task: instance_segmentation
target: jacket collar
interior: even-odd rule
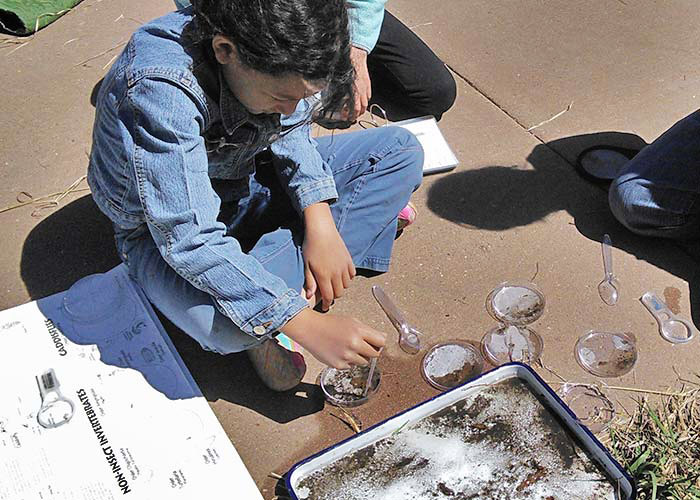
[[[218,95],[218,103],[219,113],[224,129],[228,135],[233,134],[237,128],[247,122],[260,129],[280,129],[280,114],[267,114],[255,115],[251,113],[238,101],[229,88],[225,81],[222,69],[214,57],[211,47],[206,47],[203,56],[203,60],[193,71],[200,85],[208,96],[215,99]]]
[[[227,134],[230,135],[240,126],[247,121],[253,121],[254,115],[248,112],[245,108],[235,97],[226,83],[221,68],[217,65],[217,69],[218,85],[220,90],[219,95],[219,105],[222,122]]]

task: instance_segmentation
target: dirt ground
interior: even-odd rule
[[[605,190],[578,177],[572,163],[578,153],[590,144],[644,145],[698,106],[700,90],[700,15],[693,0],[642,2],[634,0],[545,0],[536,2],[416,0],[393,0],[388,8],[423,38],[450,67],[458,84],[458,100],[439,125],[461,163],[454,172],[428,177],[413,199],[420,213],[417,221],[397,242],[391,271],[383,276],[358,279],[334,310],[359,317],[394,336],[393,329],[369,293],[373,283],[382,285],[425,335],[426,345],[453,338],[477,341],[494,325],[483,304],[492,287],[506,280],[533,280],[547,297],[545,314],[532,326],[544,338],[544,363],[570,382],[595,380],[576,364],[572,351],[577,338],[589,330],[633,332],[638,342],[639,358],[634,371],[620,378],[604,380],[611,386],[663,390],[697,371],[698,341],[679,347],[665,342],[639,298],[647,290],[655,291],[680,315],[700,321],[697,257],[687,248],[630,234],[610,216]],[[33,37],[0,44],[0,72],[4,86],[0,109],[4,124],[0,146],[0,209],[14,205],[21,192],[37,197],[63,191],[85,175],[94,108],[90,102],[94,89],[135,27],[172,9],[170,1],[85,0],[68,14]],[[322,366],[310,358],[308,375],[297,391],[281,395],[265,390],[242,355],[221,356],[201,351],[194,342],[170,327],[176,345],[266,499],[273,496],[276,481],[268,473],[282,474],[298,461],[352,434],[338,410],[322,403],[315,380]],[[118,263],[109,226],[92,203],[84,181],[54,207],[31,206],[0,212],[3,236],[0,246],[0,308],[4,309],[66,289],[81,276],[106,270]],[[392,343],[379,362],[384,376],[379,392],[370,403],[353,411],[365,428],[437,393],[419,375],[420,356],[408,356]],[[606,232],[612,237],[615,270],[622,287],[620,302],[613,308],[602,303],[596,288],[603,276],[600,242]],[[636,393],[611,388],[608,393],[622,411]],[[548,382],[558,380],[549,370],[537,369]]]

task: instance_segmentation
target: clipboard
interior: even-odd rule
[[[423,174],[426,175],[450,171],[457,167],[459,162],[443,135],[434,117],[432,116],[424,116],[391,123],[391,125],[402,127],[412,132],[422,145],[424,152],[424,159]]]

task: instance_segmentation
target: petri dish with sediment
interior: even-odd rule
[[[542,337],[529,327],[512,325],[499,325],[486,333],[481,342],[481,349],[485,359],[496,366],[510,362],[520,362],[528,364],[534,363],[539,360],[543,350],[544,344]]]
[[[595,434],[605,431],[609,427],[615,416],[615,412],[614,405],[597,386],[590,384],[574,384],[568,383],[563,385],[558,394],[564,402],[574,413],[579,421]]]
[[[447,390],[457,386],[481,374],[483,367],[483,357],[478,348],[467,342],[456,340],[436,344],[427,352],[423,358],[421,366],[422,375],[429,384],[439,390]]]
[[[619,377],[631,371],[635,364],[638,356],[635,337],[630,333],[603,332],[591,330],[579,338],[575,346],[575,357],[580,366],[589,373],[601,377]]]
[[[524,325],[532,323],[541,317],[545,308],[545,297],[534,283],[524,282],[504,282],[493,289],[486,298],[486,308],[491,317],[500,323],[511,325]]]
[[[319,383],[326,400],[333,405],[345,407],[354,407],[359,406],[367,402],[378,390],[381,379],[381,372],[379,366],[376,366],[369,388],[366,395],[364,395],[366,385],[369,372],[369,366],[354,366],[347,370],[340,370],[330,367],[325,368],[321,373],[319,377]]]

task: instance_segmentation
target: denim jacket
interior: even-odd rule
[[[191,8],[161,17],[140,28],[133,36],[104,79],[98,95],[88,179],[95,203],[114,223],[119,254],[126,260],[133,241],[150,235],[166,262],[181,276],[197,288],[211,295],[217,307],[243,331],[257,338],[269,336],[307,305],[298,290],[289,289],[282,279],[266,271],[256,259],[243,252],[238,241],[227,234],[227,227],[217,220],[222,199],[233,203],[247,195],[249,177],[254,171],[253,157],[268,146],[279,159],[278,174],[298,212],[314,203],[338,198],[332,173],[322,160],[310,135],[310,100],[301,101],[293,115],[252,115],[238,102],[223,81],[218,65],[206,47],[188,45],[180,35],[191,17]],[[212,186],[224,179],[227,191],[218,193]]]

